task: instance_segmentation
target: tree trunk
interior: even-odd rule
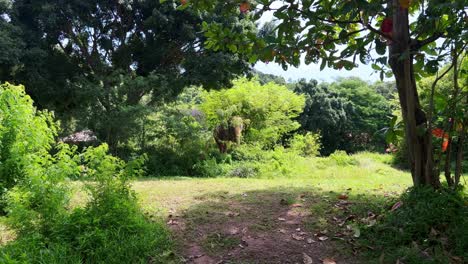
[[[454,180],[455,181],[454,186],[458,186],[460,182],[461,175],[462,173],[463,157],[463,149],[465,142],[466,134],[468,123],[468,119],[464,118],[462,125],[462,129],[460,133],[456,148],[457,152],[456,157],[456,164]],[[468,95],[466,98],[466,104],[468,104]]]
[[[389,62],[395,77],[405,128],[405,133],[407,141],[409,161],[414,185],[430,185],[436,187],[439,185],[439,180],[434,170],[433,151],[430,145],[431,132],[427,130],[427,122],[425,113],[421,108],[417,91],[413,67],[413,56],[410,44],[411,40],[409,34],[408,9],[401,8],[398,0],[393,0],[393,28],[392,41],[389,53]]]

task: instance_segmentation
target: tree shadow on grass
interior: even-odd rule
[[[332,192],[325,192],[319,189],[286,187],[252,191],[234,195],[227,192],[214,192],[196,197],[202,202],[189,208],[178,215],[170,217],[169,223],[179,245],[179,252],[183,261],[190,263],[307,263],[309,256],[315,264],[327,260],[334,260],[338,263],[370,263],[363,260],[361,253],[372,248],[360,246],[360,228],[356,223],[358,219],[366,221],[371,225],[382,211],[388,210],[388,206],[396,199],[394,195],[376,194],[354,194],[350,188],[342,193]]]

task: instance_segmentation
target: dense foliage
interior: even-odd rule
[[[202,85],[208,88],[226,87],[234,77],[248,73],[251,67],[242,56],[228,52],[205,50],[205,38],[201,32],[201,21],[210,21],[223,24],[245,34],[255,34],[256,30],[254,24],[246,20],[240,20],[237,16],[223,17],[214,12],[196,12],[189,9],[185,10],[175,7],[176,1],[124,1],[2,1],[0,12],[0,32],[4,33],[0,41],[0,80],[24,84],[40,108],[54,110],[68,133],[87,128],[96,132],[100,140],[107,142],[114,153],[119,153],[119,147],[129,139],[148,110],[146,105],[152,105],[172,99],[186,87],[192,85]]]
[[[462,190],[453,191],[445,188],[435,192],[428,188],[413,188],[403,194],[400,201],[401,207],[388,213],[381,218],[378,225],[366,228],[366,240],[370,245],[379,249],[371,253],[376,258],[384,259],[386,263],[392,263],[398,260],[408,263],[456,263],[468,259],[466,248],[468,244],[468,228],[466,198]]]
[[[162,261],[166,250],[170,248],[169,238],[166,229],[159,223],[153,223],[144,216],[130,187],[129,180],[142,175],[143,158],[139,158],[127,163],[109,155],[107,145],[88,149],[82,154],[76,153],[77,148],[62,144],[54,144],[55,125],[51,116],[44,113],[37,113],[31,99],[26,95],[22,86],[13,86],[6,84],[1,86],[0,95],[0,109],[2,109],[2,161],[0,165],[2,173],[10,173],[2,175],[3,185],[2,201],[6,202],[7,222],[17,235],[15,240],[0,249],[0,263],[123,263],[145,262],[150,256],[156,262]],[[81,179],[89,199],[83,207],[70,204],[72,185],[70,179]]]
[[[249,16],[259,19],[266,13],[271,12],[276,25],[270,33],[255,36],[239,34],[218,23],[205,23],[204,28],[208,47],[218,50],[232,50],[250,57],[252,61],[260,60],[264,62],[274,61],[286,68],[290,65],[299,66],[303,54],[307,64],[320,63],[320,69],[327,67],[350,70],[357,67],[357,60],[364,64],[369,64],[383,76],[394,76],[396,83],[406,139],[409,163],[415,185],[430,185],[434,187],[440,186],[439,174],[435,168],[436,156],[433,150],[432,119],[434,115],[432,106],[426,114],[420,103],[417,87],[416,79],[424,76],[436,74],[440,68],[440,64],[449,61],[457,61],[466,50],[467,44],[467,23],[466,4],[464,0],[442,1],[411,1],[407,0],[371,1],[309,1],[282,1],[267,0],[253,1],[237,0],[224,3],[224,14],[238,13],[239,5],[242,13],[253,12]],[[190,1],[192,8],[212,11],[217,1],[210,0]],[[455,80],[454,87],[459,87]]]
[[[49,152],[52,144],[57,133],[57,127],[54,122],[52,114],[46,111],[41,112],[36,110],[32,105],[33,103],[30,97],[26,94],[23,86],[14,86],[7,83],[5,84],[0,84],[0,196],[3,197],[4,193],[16,185],[19,181],[24,180],[24,167],[28,165],[35,156],[44,154]],[[1,198],[0,208],[4,207],[3,200]]]
[[[204,96],[204,100],[200,107],[206,117],[208,124],[212,127],[225,123],[233,117],[237,116],[241,118],[245,124],[245,130],[243,137],[246,143],[251,143],[258,144],[263,147],[271,147],[278,143],[282,136],[299,128],[299,123],[294,120],[303,110],[304,102],[304,97],[295,94],[285,86],[281,86],[271,82],[261,86],[257,81],[238,80],[232,89],[210,92]]]
[[[235,142],[229,142],[228,153],[220,153],[215,144],[215,131],[217,127],[228,124],[233,117],[240,121],[244,127],[241,138],[242,149],[257,150],[261,152],[266,149],[273,149],[282,145],[289,147],[285,137],[296,130],[300,125],[295,119],[302,110],[304,103],[304,98],[282,86],[272,83],[262,85],[258,82],[241,79],[234,82],[234,88],[217,91],[205,92],[198,88],[190,88],[180,95],[175,102],[168,104],[149,116],[143,123],[145,128],[133,138],[136,143],[129,145],[129,151],[147,153],[149,158],[148,167],[151,175],[180,175],[203,176],[216,176],[229,174],[233,169],[220,167],[239,161],[239,156],[230,152],[236,152],[238,147]],[[298,136],[294,138],[292,145],[306,155],[316,155],[320,145],[318,138],[312,135]]]
[[[303,112],[300,116],[301,129],[308,131],[313,131],[321,134],[323,146],[322,154],[328,155],[338,149],[345,150],[349,152],[368,150],[383,151],[385,148],[385,141],[383,133],[379,133],[380,130],[388,125],[388,117],[391,113],[391,105],[384,97],[379,94],[376,88],[361,80],[352,78],[350,79],[342,79],[332,83],[325,83],[319,84],[313,80],[309,82],[302,80],[292,86],[297,93],[305,94],[306,98],[306,105]]]

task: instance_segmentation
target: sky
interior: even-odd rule
[[[337,70],[329,68],[325,68],[324,70],[320,71],[320,64],[312,64],[306,65],[303,63],[297,68],[290,66],[287,71],[284,71],[281,66],[281,65],[274,63],[265,64],[265,63],[260,62],[255,65],[255,69],[264,73],[272,74],[284,77],[286,80],[290,80],[294,81],[299,79],[304,78],[308,80],[313,79],[320,81],[330,82],[340,77],[360,77],[361,79],[373,82],[380,80],[379,73],[374,73],[374,71],[370,65],[363,65],[361,62],[358,67],[350,71],[344,69],[340,70]]]
[[[355,68],[350,71],[344,69],[340,70],[335,70],[327,67],[322,71],[320,71],[320,64],[312,64],[306,65],[302,59],[301,65],[297,68],[290,66],[287,71],[284,71],[280,65],[273,62],[266,64],[262,62],[258,62],[255,66],[255,69],[264,73],[277,75],[285,78],[285,80],[291,80],[293,81],[304,78],[308,80],[313,79],[320,81],[330,82],[340,77],[360,77],[361,79],[373,82],[380,80],[380,74],[374,72],[370,65],[365,65],[360,62],[358,62],[359,67]],[[273,12],[265,12],[260,20],[260,25],[273,19]],[[277,1],[270,6],[273,8],[277,8],[283,5],[282,1]]]

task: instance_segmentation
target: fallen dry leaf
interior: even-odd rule
[[[239,228],[235,227],[231,227],[233,228],[230,228],[229,233],[231,235],[237,235],[239,232]]]
[[[281,217],[280,218],[279,216],[278,221],[286,221],[286,219]]]
[[[294,204],[293,204],[290,206],[294,208],[301,207],[304,205],[298,203]]]
[[[350,197],[346,194],[344,193],[341,194],[337,197],[341,200],[346,200]]]
[[[325,264],[336,264],[336,261],[332,258],[326,258],[322,260],[322,263]]]
[[[296,234],[292,234],[293,239],[300,241],[303,241],[305,238],[301,236]]]
[[[228,212],[223,213],[227,216],[232,217],[236,217],[240,215],[240,213]]]
[[[320,236],[317,238],[321,241],[325,241],[328,240],[328,237],[323,235],[324,236]]]
[[[307,241],[308,244],[312,244],[313,243],[317,241],[315,241],[311,238],[308,238]]]
[[[166,223],[169,225],[178,225],[178,224],[177,220],[171,219]]]
[[[303,253],[303,263],[306,264],[313,264],[313,262],[312,258],[305,253]]]

